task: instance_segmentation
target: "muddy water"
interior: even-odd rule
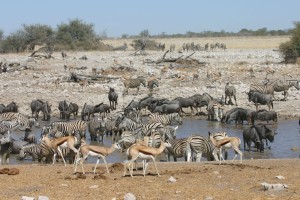
[[[213,122],[205,120],[191,119],[186,119],[183,121],[183,125],[179,126],[177,133],[177,138],[185,138],[192,134],[199,134],[206,137],[208,136],[208,131],[214,132],[221,131],[225,131],[230,136],[235,136],[241,138],[242,142],[241,148],[243,153],[243,159],[267,159],[294,158],[299,158],[300,150],[300,129],[297,120],[289,120],[279,121],[278,124],[273,124],[267,125],[276,132],[275,139],[273,143],[269,143],[271,150],[267,149],[262,153],[254,151],[256,150],[253,147],[251,152],[245,151],[243,146],[242,133],[244,129],[248,127],[248,125],[239,126],[233,125],[227,125],[221,124],[217,122]],[[107,162],[112,163],[119,162],[123,162],[126,158],[125,152],[114,151],[111,155],[107,157]],[[20,161],[16,159],[16,155],[11,155],[10,163],[15,164],[34,163],[29,156],[25,161]],[[111,146],[112,141],[110,136],[105,136],[103,146]],[[17,132],[12,136],[17,139],[24,136],[24,132]],[[95,163],[97,158],[90,158],[85,162],[90,163]],[[229,149],[229,159],[232,159],[234,155],[234,151]],[[40,137],[40,129],[34,129],[38,139]],[[160,155],[157,160],[165,161],[166,160],[164,155]],[[97,145],[100,143],[91,143]],[[206,160],[204,157],[200,160]],[[90,141],[89,138],[89,133],[88,136],[88,141]],[[179,159],[179,161],[183,161],[183,159]],[[101,159],[100,163],[104,162]]]

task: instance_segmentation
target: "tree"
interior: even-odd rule
[[[78,19],[73,19],[75,20],[70,20],[68,24],[64,23],[60,24],[57,29],[56,39],[57,43],[61,45],[65,48],[74,49],[80,49],[80,48],[84,50],[95,49],[97,46],[97,38],[96,34],[94,30],[94,25],[92,24],[88,24]]]
[[[294,22],[295,28],[291,30],[292,35],[290,41],[288,41],[284,43],[281,44],[279,48],[282,55],[286,63],[295,63],[300,54],[300,22]]]

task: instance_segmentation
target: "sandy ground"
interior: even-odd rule
[[[266,77],[270,79],[282,78],[297,79],[300,73],[299,65],[281,65],[282,58],[276,49],[281,42],[286,41],[289,37],[269,38],[210,38],[196,41],[204,45],[206,40],[227,42],[228,51],[203,52],[196,52],[191,58],[196,59],[205,64],[200,66],[183,68],[179,66],[166,64],[158,65],[143,63],[147,59],[156,60],[162,57],[162,52],[151,52],[146,56],[132,56],[133,51],[117,52],[67,52],[68,57],[63,60],[59,51],[53,54],[54,59],[46,60],[41,59],[34,62],[29,60],[30,53],[0,55],[0,60],[8,62],[17,62],[28,65],[31,69],[8,73],[0,74],[0,102],[6,105],[12,101],[18,103],[20,113],[31,115],[30,106],[31,101],[38,98],[49,101],[52,105],[52,115],[58,116],[58,102],[65,99],[69,102],[76,102],[81,109],[85,102],[95,105],[101,102],[108,103],[107,95],[109,87],[114,87],[119,94],[119,111],[133,99],[138,100],[148,95],[148,88],[141,87],[139,94],[134,96],[135,90],[129,90],[129,95],[122,97],[123,87],[122,79],[114,79],[90,84],[82,89],[78,83],[68,82],[68,78],[72,72],[90,75],[95,67],[100,74],[112,67],[117,63],[128,66],[132,61],[131,68],[138,70],[133,72],[123,71],[115,71],[104,74],[113,77],[134,77],[141,75],[148,77],[153,74],[160,79],[160,86],[154,90],[154,96],[172,99],[178,96],[186,97],[198,93],[207,92],[218,99],[223,95],[226,82],[233,84],[237,89],[237,100],[240,107],[255,109],[254,103],[249,103],[245,94],[249,89],[249,85],[254,82],[262,82]],[[0,199],[20,199],[22,195],[31,196],[45,195],[53,199],[115,199],[123,199],[125,193],[131,192],[139,199],[300,199],[299,188],[299,159],[291,160],[249,160],[239,163],[220,165],[213,163],[158,163],[158,167],[162,177],[155,176],[154,164],[150,164],[147,176],[143,178],[140,171],[136,172],[137,176],[132,179],[128,176],[122,179],[123,167],[113,169],[111,174],[106,173],[96,177],[88,172],[85,180],[72,175],[73,168],[70,164],[66,167],[61,165],[49,166],[42,165],[2,166],[11,168],[16,167],[21,170],[19,175],[0,175]],[[292,87],[287,101],[275,101],[274,108],[281,118],[300,118],[299,93],[296,89]],[[285,183],[289,187],[281,191],[262,191],[261,182],[274,183]],[[191,53],[180,53],[176,52],[168,53],[167,57],[175,58],[182,55],[187,56]],[[214,81],[206,75],[213,73],[222,74]],[[175,75],[182,75],[188,77],[181,82]],[[91,173],[93,165],[85,165],[86,171]],[[199,79],[192,81],[192,73],[199,74]],[[166,74],[161,73],[162,67],[170,67]],[[171,175],[177,180],[174,184],[168,182]],[[285,180],[279,180],[274,177],[280,175],[284,176]],[[255,77],[250,77],[249,69],[253,69]],[[61,80],[57,88],[54,83],[57,79]],[[83,55],[87,56],[88,60],[79,60]],[[177,44],[182,44],[185,40],[177,40]],[[266,75],[269,70],[274,70],[273,74]],[[275,97],[282,98],[281,93],[277,93]],[[234,107],[226,106],[225,111]],[[104,172],[101,164],[101,169],[98,173]],[[78,68],[70,71],[69,67]],[[64,65],[69,66],[66,71]],[[121,44],[125,41],[117,41]]]
[[[1,199],[19,199],[23,196],[39,197],[40,195],[47,196],[51,199],[114,199],[123,199],[125,194],[130,193],[134,194],[137,199],[209,199],[224,199],[228,200],[251,199],[261,200],[266,199],[300,199],[300,166],[300,159],[289,159],[287,160],[247,160],[240,164],[237,162],[232,163],[228,160],[226,164],[219,165],[214,162],[190,163],[157,163],[161,177],[157,176],[152,162],[149,166],[146,177],[143,177],[141,170],[134,172],[134,176],[132,179],[130,176],[122,177],[123,171],[122,164],[108,165],[111,173],[107,174],[102,166],[97,169],[97,173],[95,176],[92,172],[93,165],[84,165],[86,172],[86,176],[72,174],[74,168],[70,165],[65,167],[61,165],[50,166],[34,165],[10,166],[4,167],[16,167],[20,170],[20,174],[16,175],[12,175],[0,174],[0,184],[1,188],[0,193]],[[264,190],[261,184],[264,182],[271,184],[285,184],[289,187],[279,191],[273,190]],[[175,178],[176,182],[172,183],[167,180],[171,177]],[[283,176],[285,179],[277,179],[276,176]]]

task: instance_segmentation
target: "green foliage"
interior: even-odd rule
[[[283,43],[280,45],[279,49],[286,63],[295,63],[297,59],[300,55],[300,22],[295,22],[295,28],[291,31],[292,35],[290,41]]]
[[[144,50],[157,50],[157,44],[154,40],[144,39],[137,39],[133,40],[133,41],[131,45],[135,50],[140,50],[144,47],[143,51]]]
[[[76,20],[70,20],[68,24],[63,23],[59,25],[58,24],[58,29],[56,35],[56,40],[58,47],[64,47],[64,49],[81,50],[87,50],[96,49],[97,47],[97,37],[95,32],[94,31],[94,25],[85,23],[78,19],[74,19]]]

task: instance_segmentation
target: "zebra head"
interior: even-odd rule
[[[37,118],[31,117],[28,119],[29,123],[29,124],[30,129],[33,125],[37,128],[41,127],[40,126],[40,125]]]
[[[1,145],[11,142],[10,132],[9,129],[6,133],[0,136],[0,143]]]

